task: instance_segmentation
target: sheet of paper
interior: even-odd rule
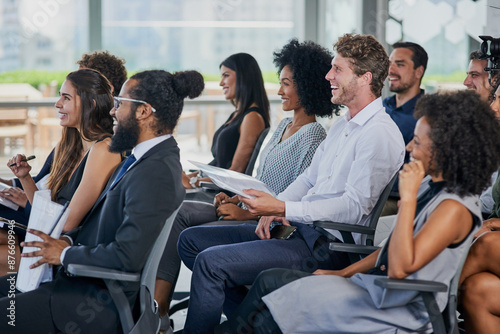
[[[57,222],[64,206],[51,201],[50,190],[35,191],[34,199],[29,219],[28,228],[35,229],[51,235],[54,238],[59,238],[69,213],[68,209]],[[28,258],[22,257],[20,263],[16,285],[17,289],[23,292],[30,291],[36,289],[41,282],[50,281],[52,278],[52,269],[47,263],[33,269],[28,268],[40,259],[40,257],[32,257]],[[25,241],[41,241],[41,239],[27,232]],[[23,253],[29,253],[38,250],[38,248],[32,247],[23,247]]]
[[[0,204],[10,208],[17,211],[19,207],[18,205],[11,201],[0,197]],[[0,191],[5,190],[3,189],[8,189],[12,188],[12,187],[4,183],[0,182]]]
[[[267,187],[263,182],[251,176],[230,170],[212,166],[210,165],[188,160],[191,163],[201,170],[219,187],[245,197],[250,198],[254,197],[242,192],[246,189],[253,189],[265,192],[274,196],[275,196],[274,192]]]

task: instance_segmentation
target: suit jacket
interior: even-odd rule
[[[155,238],[172,212],[182,203],[185,193],[181,180],[182,171],[179,159],[179,151],[176,141],[171,137],[150,149],[142,158],[137,161],[111,189],[107,192],[122,164],[117,167],[107,186],[86,218],[80,228],[73,233],[74,245],[66,252],[63,265],[65,269],[69,264],[93,265],[130,272],[140,272],[143,267],[152,248]],[[84,333],[111,333],[117,330],[116,322],[110,321],[117,318],[116,311],[103,282],[97,279],[70,277],[62,269],[55,278],[51,304],[54,323],[64,332],[73,331],[76,325]],[[119,284],[125,291],[131,305],[135,303],[139,287],[138,283]]]

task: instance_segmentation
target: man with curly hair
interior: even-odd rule
[[[381,91],[388,72],[389,60],[384,48],[373,36],[346,34],[340,38],[334,46],[337,52],[325,77],[330,83],[332,97],[330,102],[348,107],[349,111],[332,125],[327,137],[317,149],[310,166],[284,191],[276,198],[266,193],[254,190],[245,191],[254,198],[239,198],[249,209],[252,214],[262,216],[256,228],[252,225],[195,227],[183,230],[178,243],[179,255],[185,264],[192,269],[191,296],[184,333],[213,333],[214,328],[219,322],[222,309],[228,316],[234,309],[234,305],[240,302],[244,293],[242,286],[251,284],[262,270],[276,267],[303,270],[311,273],[317,269],[342,269],[350,263],[347,254],[339,252],[329,252],[327,239],[311,223],[317,220],[329,220],[352,224],[367,225],[371,212],[383,189],[399,169],[404,160],[404,143],[401,133],[382,106]],[[272,222],[296,226],[296,232],[287,240],[270,238],[270,227]],[[341,238],[339,231],[329,231],[337,237]],[[355,241],[361,242],[359,235]]]
[[[124,65],[126,61],[123,59],[111,54],[107,51],[94,51],[96,52],[83,54],[81,59],[76,63],[79,65],[79,69],[88,68],[96,70],[102,73],[112,84],[112,94],[117,97],[123,84],[127,79],[127,71]]]

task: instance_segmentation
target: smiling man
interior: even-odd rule
[[[484,70],[488,65],[488,59],[481,59],[482,53],[479,49],[470,53],[469,59],[470,61],[468,66],[467,75],[463,83],[468,89],[475,90],[478,95],[479,93],[481,100],[489,102],[489,97],[491,90],[491,86],[489,82],[489,77],[488,73]]]
[[[415,126],[417,121],[413,115],[415,105],[419,98],[425,94],[424,90],[420,88],[421,82],[427,66],[428,56],[425,50],[418,44],[411,42],[398,42],[393,45],[394,49],[389,58],[390,63],[388,80],[389,84],[389,90],[397,94],[382,100],[386,111],[396,124],[401,132],[406,146],[412,140]],[[398,182],[395,182],[390,198],[386,203],[382,212],[383,216],[397,213],[398,187]],[[409,162],[409,153],[405,152],[405,163]]]
[[[332,125],[327,137],[317,149],[310,166],[285,190],[276,197],[252,189],[247,192],[256,197],[252,199],[240,198],[253,214],[262,216],[256,229],[254,225],[193,227],[183,231],[178,242],[179,256],[193,272],[191,283],[191,296],[184,333],[213,333],[213,328],[219,323],[222,310],[229,314],[242,297],[242,286],[251,284],[262,270],[278,267],[303,270],[311,273],[317,269],[341,269],[349,264],[347,254],[338,252],[329,252],[327,239],[311,223],[316,220],[327,220],[364,225],[368,222],[371,212],[383,189],[402,164],[404,155],[404,142],[397,127],[384,110],[380,96],[388,72],[389,62],[387,54],[382,46],[373,36],[348,34],[341,37],[335,45],[337,53],[332,62],[332,69],[325,75],[331,86],[332,103],[345,105],[350,110]],[[288,239],[270,239],[270,226],[273,221],[296,226],[298,230]],[[339,231],[330,231],[340,237]]]
[[[0,323],[0,333],[121,333],[121,328],[118,315],[104,282],[99,279],[76,277],[66,274],[66,269],[69,264],[93,265],[105,268],[130,272],[140,272],[145,264],[154,242],[154,237],[158,235],[167,219],[181,203],[185,194],[181,181],[181,168],[178,145],[171,134],[182,111],[184,98],[194,98],[200,94],[204,87],[202,75],[194,70],[172,74],[164,71],[155,70],[137,73],[124,84],[110,114],[116,119],[110,150],[118,152],[132,149],[132,155],[119,166],[111,177],[110,181],[79,229],[74,230],[69,234],[74,242],[70,246],[67,240],[55,239],[41,232],[32,230],[27,231],[41,237],[43,241],[25,242],[24,246],[36,247],[40,249],[22,256],[40,258],[33,267],[46,263],[62,266],[52,282],[47,283],[32,291],[9,296],[9,276],[0,279],[0,305],[3,319]],[[130,305],[134,307],[139,289],[139,283],[118,283],[124,291]],[[7,323],[8,307],[15,301],[15,327]]]

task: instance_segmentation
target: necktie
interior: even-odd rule
[[[108,191],[118,182],[128,169],[136,160],[135,156],[132,154],[126,159],[119,172],[114,180],[112,184],[108,189]]]

